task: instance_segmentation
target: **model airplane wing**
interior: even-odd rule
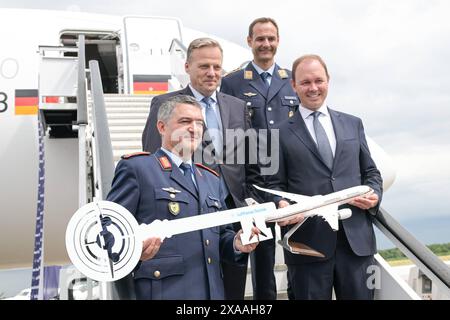
[[[306,200],[312,198],[309,196],[305,196],[297,194],[285,192],[277,190],[268,189],[259,187],[260,186],[253,185],[256,189],[269,193],[280,196],[287,199],[297,202],[299,202],[303,200]]]

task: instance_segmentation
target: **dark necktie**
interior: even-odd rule
[[[322,112],[316,111],[312,113],[313,118],[314,116],[313,124],[316,137],[318,150],[323,160],[331,171],[333,164],[333,155],[331,147],[328,138],[324,129],[319,120],[320,113]]]
[[[180,167],[184,173],[184,176],[186,179],[187,184],[191,187],[191,190],[196,190],[197,192],[197,187],[195,183],[194,182],[194,177],[192,168],[190,164],[184,162],[180,164]]]
[[[270,84],[268,80],[268,79],[270,75],[268,72],[263,72],[260,74],[266,88],[268,90],[270,86]]]

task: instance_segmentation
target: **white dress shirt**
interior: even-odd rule
[[[333,156],[335,156],[336,146],[336,138],[331,118],[329,111],[325,103],[317,110],[321,113],[319,116],[319,120],[325,131],[332,150]],[[299,110],[302,117],[311,136],[317,145],[317,141],[313,124],[314,116],[312,115],[313,111],[304,107],[300,103]]]

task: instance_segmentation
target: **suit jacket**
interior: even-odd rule
[[[232,197],[235,207],[245,206],[244,198],[251,197],[258,199],[258,194],[248,182],[256,183],[261,181],[259,170],[255,159],[254,164],[249,164],[248,145],[249,140],[245,137],[240,136],[237,140],[231,139],[226,139],[226,129],[241,129],[245,131],[251,128],[251,124],[246,106],[244,101],[218,91],[217,96],[218,107],[220,112],[222,123],[224,142],[224,163],[218,164],[206,153],[200,155],[196,154],[195,159],[202,159],[203,164],[209,167],[222,175]],[[157,115],[160,105],[170,98],[177,95],[185,95],[194,96],[189,86],[181,90],[154,97],[151,104],[149,114],[142,137],[142,143],[144,151],[153,152],[161,146],[161,138],[156,126],[157,120]],[[244,150],[245,154],[245,164],[239,163],[233,159],[235,154]],[[227,144],[231,144],[235,143],[234,148],[226,148]],[[203,150],[197,150],[198,153]],[[204,142],[203,147],[206,146]]]
[[[300,113],[296,111],[294,116],[280,125],[280,164],[278,173],[268,179],[268,187],[309,196],[322,195],[334,192],[358,185],[368,185],[375,191],[381,202],[382,192],[382,179],[380,173],[371,157],[365,137],[364,129],[361,119],[347,114],[329,109],[337,141],[333,168],[330,170],[323,161]],[[376,253],[376,243],[370,213],[375,215],[378,210],[379,202],[377,207],[371,209],[369,213],[356,207],[351,207],[352,215],[349,219],[342,220],[343,230],[354,253],[359,256],[367,256]],[[326,259],[333,255],[336,247],[337,233],[333,231],[325,221],[318,217],[308,219],[302,227],[293,235],[293,239],[307,245],[324,254]],[[295,255],[285,251],[286,264],[299,264],[323,259],[301,255]],[[290,226],[282,228],[283,235],[289,230]],[[274,197],[274,201],[279,199]]]
[[[181,234],[165,239],[155,257],[138,265],[133,273],[136,295],[137,299],[224,299],[224,292],[220,266],[220,259],[224,259],[232,263],[239,263],[240,254],[235,255],[233,244],[235,234],[232,230],[231,225],[227,225]],[[200,167],[196,167],[195,174],[198,190],[198,194],[191,184],[186,183],[185,177],[181,171],[175,167],[170,159],[162,150],[158,150],[155,155],[144,155],[134,156],[120,161],[117,166],[111,189],[106,200],[115,202],[127,208],[135,217],[139,224],[143,223],[150,224],[154,219],[165,220],[173,220],[217,211],[225,208],[219,199],[219,179],[210,172]],[[169,191],[174,189],[178,191]]]
[[[299,104],[299,100],[290,83],[291,75],[291,71],[286,69],[282,69],[276,64],[268,91],[261,77],[255,69],[252,63],[249,63],[246,68],[230,73],[222,79],[221,92],[232,95],[245,101],[250,113],[253,128],[258,129],[267,129],[276,128],[280,122],[288,118],[297,108]],[[251,78],[248,74],[251,73]]]

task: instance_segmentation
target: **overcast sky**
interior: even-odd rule
[[[450,64],[447,60],[450,56],[450,1],[442,0],[342,0],[338,1],[328,0],[305,1],[299,0],[208,1],[196,0],[141,1],[137,0],[117,1],[106,0],[60,1],[8,1],[0,0],[0,7],[18,7],[81,11],[111,14],[132,14],[174,16],[180,18],[185,26],[219,36],[245,46],[245,39],[248,25],[255,17],[268,16],[276,19],[280,28],[280,45],[276,61],[282,66],[290,69],[294,58],[306,53],[318,53],[326,60],[331,76],[328,103],[338,110],[355,114],[363,119],[367,134],[379,144],[393,159],[397,166],[397,177],[394,185],[384,196],[383,205],[392,215],[402,221],[424,217],[434,219],[447,217],[450,222],[450,88]],[[446,240],[450,241],[450,229]]]

